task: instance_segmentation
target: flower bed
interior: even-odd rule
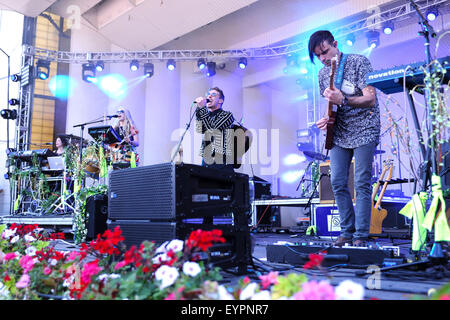
[[[56,250],[53,244],[65,236],[61,233],[48,235],[36,225],[24,225],[12,224],[9,228],[5,225],[0,225],[0,269],[2,276],[0,280],[0,299],[39,299],[106,300],[117,299],[142,300],[146,299],[159,300],[187,300],[191,299],[214,300],[251,300],[292,299],[311,300],[364,299],[364,287],[347,279],[334,288],[328,281],[309,280],[305,274],[293,273],[283,275],[273,272],[259,276],[259,281],[253,282],[247,277],[243,277],[235,286],[221,284],[221,269],[211,266],[199,258],[215,243],[225,241],[220,230],[205,231],[200,229],[193,232],[186,241],[176,240],[168,241],[159,246],[152,242],[145,241],[138,247],[125,248],[121,229],[108,230],[89,243],[82,243],[80,249],[75,251],[64,251]],[[312,254],[305,268],[319,268],[324,256]],[[440,297],[444,298],[449,296],[449,288],[438,291]]]

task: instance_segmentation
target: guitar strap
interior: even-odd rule
[[[339,90],[341,90],[343,80],[343,76],[345,64],[346,63],[347,55],[343,53],[341,53],[341,57],[339,63],[337,74],[335,81],[335,88]]]

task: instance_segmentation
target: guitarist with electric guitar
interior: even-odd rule
[[[319,86],[321,95],[328,101],[328,111],[326,116],[316,122],[317,127],[326,131],[325,147],[330,157],[331,183],[334,196],[340,215],[341,234],[335,243],[336,247],[351,244],[355,246],[366,246],[369,235],[372,201],[372,192],[371,183],[374,154],[380,135],[380,114],[375,89],[366,83],[366,74],[373,71],[370,61],[364,56],[357,54],[345,54],[339,51],[337,42],[328,30],[320,30],[311,35],[308,46],[310,59],[313,64],[315,57],[323,64],[323,68],[319,71]],[[348,185],[350,167],[353,157],[355,161],[354,183],[356,194],[356,201],[354,205]]]

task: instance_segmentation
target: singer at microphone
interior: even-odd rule
[[[234,122],[234,118],[232,113],[221,109],[225,99],[223,91],[219,87],[215,87],[208,90],[207,95],[196,98],[193,103],[197,105],[195,116],[197,121],[196,126],[196,132],[203,134],[202,144],[200,149],[200,153],[202,157],[202,166],[225,170],[228,172],[234,172],[234,165],[235,161],[233,156],[233,152],[230,148],[233,144],[231,140],[233,135],[228,134]]]

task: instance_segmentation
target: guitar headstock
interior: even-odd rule
[[[386,173],[389,169],[388,176],[386,179],[386,181],[389,181],[392,177],[393,170],[394,164],[393,166],[394,160],[392,159],[387,159],[383,161],[384,165],[384,169]]]

